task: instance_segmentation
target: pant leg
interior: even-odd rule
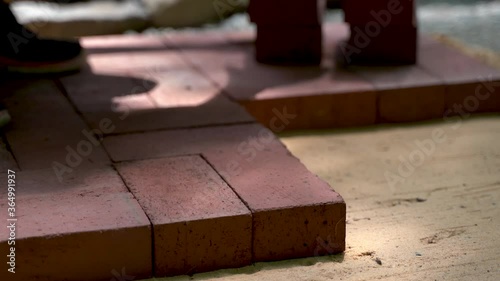
[[[0,26],[0,55],[4,55],[11,56],[19,52],[22,46],[28,39],[34,37],[32,36],[27,37],[26,34],[30,35],[29,30],[23,28],[23,26],[18,23],[16,18],[12,12],[8,4],[7,4],[2,0],[0,0],[0,17],[1,21]]]
[[[8,4],[7,4],[1,0],[0,1],[0,17],[1,21],[0,28],[0,36],[4,37],[11,32],[18,31],[19,29],[19,25]]]

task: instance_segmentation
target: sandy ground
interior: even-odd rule
[[[308,132],[283,135],[282,140],[293,153],[311,170],[328,182],[332,187],[343,195],[348,205],[347,230],[347,251],[341,255],[258,264],[240,269],[219,271],[197,275],[152,280],[172,281],[187,280],[247,281],[252,280],[396,280],[500,280],[500,207],[500,114],[495,114],[454,120],[453,122],[437,121],[405,125],[386,125],[356,129]],[[432,139],[437,134],[441,137]]]

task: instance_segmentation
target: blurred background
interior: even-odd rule
[[[180,29],[204,30],[209,29],[254,29],[245,12],[249,0],[88,0],[84,1],[72,0],[29,1],[19,0],[13,0],[13,9],[19,20],[45,37],[65,38],[77,36],[128,33],[133,32],[175,32]],[[498,36],[498,28],[500,24],[500,0],[417,0],[418,12],[418,22],[421,32],[442,34],[462,41],[469,45],[485,48],[500,53],[500,40]],[[343,22],[343,15],[339,0],[328,0],[328,7],[324,21]]]

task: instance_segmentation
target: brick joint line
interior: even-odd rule
[[[120,178],[124,185],[137,203],[140,207],[144,214],[147,218],[150,224],[151,236],[151,267],[152,265],[151,271],[152,275],[155,276],[155,251],[154,230],[154,226],[151,219],[148,215],[148,214],[144,209],[135,195],[127,184],[124,178],[115,165],[111,165],[113,169],[117,174]]]

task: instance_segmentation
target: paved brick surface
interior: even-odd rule
[[[205,48],[186,48],[182,49],[182,55],[234,99],[239,101],[259,122],[267,126],[271,123],[276,116],[274,110],[282,110],[285,105],[289,112],[298,116],[283,129],[289,130],[294,129],[336,127],[373,124],[376,119],[376,97],[373,86],[363,78],[349,71],[333,70],[335,66],[333,59],[335,45],[347,35],[347,28],[343,25],[325,25],[323,29],[325,39],[323,45],[324,55],[321,67],[286,67],[261,64],[255,61],[253,53],[252,35],[247,33],[238,34],[234,33],[226,33],[226,41],[233,43],[224,47],[219,44],[209,45]],[[169,38],[169,43],[180,48],[186,44],[177,38]]]
[[[81,39],[81,43],[88,55],[88,63],[92,70],[101,71],[115,72],[119,73],[125,70],[149,68],[159,66],[162,62],[166,65],[171,65],[176,62],[174,55],[170,52],[165,51],[165,47],[161,39],[156,36],[134,36],[105,36],[89,37]]]
[[[233,98],[237,100],[250,100],[264,90],[303,84],[313,85],[320,79],[329,80],[330,86],[341,84],[342,81],[336,81],[336,73],[332,73],[333,66],[332,50],[335,50],[334,45],[347,35],[347,29],[342,25],[326,26],[322,27],[326,35],[324,49],[326,53],[321,67],[284,67],[261,64],[255,61],[253,54],[254,45],[251,39],[255,37],[248,33],[225,33],[226,41],[232,45],[208,44],[203,48],[189,48],[179,37],[169,37],[167,43],[180,48],[184,59],[188,61],[208,77]],[[317,87],[315,94],[326,94],[324,89]],[[331,74],[335,79],[329,79]]]
[[[232,190],[212,168],[199,156],[188,156],[171,158],[122,163],[117,166],[120,173],[153,223],[154,231],[154,238],[155,272],[156,276],[188,274],[230,267],[240,267],[250,264],[252,257],[251,253],[252,233],[252,220],[251,213]]]
[[[109,163],[109,159],[98,142],[91,136],[84,133],[88,131],[87,127],[64,96],[57,88],[53,82],[48,80],[38,81],[16,81],[4,86],[7,91],[15,93],[4,101],[13,119],[6,133],[6,137],[21,170],[51,168],[55,161],[71,169],[77,169],[95,165]]]
[[[121,35],[99,36],[84,37],[80,39],[80,43],[87,51],[87,53],[105,53],[121,51],[120,52],[128,53],[131,51],[144,50],[148,50],[152,49],[159,48],[163,49],[164,45],[162,44],[162,40],[156,36],[143,35],[139,35]]]
[[[93,69],[60,79],[71,99],[93,129],[100,130],[100,123],[106,119],[112,120],[113,134],[163,129],[181,128],[250,122],[254,119],[241,107],[224,96],[220,92],[212,83],[183,61],[176,51],[164,46],[160,48],[155,45],[153,51],[140,49],[137,51],[125,49],[129,52],[117,52],[92,54],[88,57]],[[93,58],[102,58],[97,60]]]
[[[121,273],[123,268],[128,275],[140,278],[151,276],[151,231],[149,221],[134,197],[128,192],[116,173],[109,167],[81,174],[75,174],[73,179],[60,183],[56,180],[52,170],[44,170],[21,172],[16,173],[16,178],[19,196],[16,200],[16,242],[15,246],[16,264],[16,275],[7,272],[7,264],[3,263],[0,275],[1,280],[111,280],[115,271]],[[0,233],[0,250],[5,253],[10,253],[7,237],[10,233],[5,226]],[[7,198],[2,195],[0,206],[3,210],[7,210]],[[2,217],[6,220],[7,214],[3,213]]]
[[[139,36],[118,36],[86,38],[82,41],[89,54],[89,67],[80,73],[55,80],[14,80],[0,86],[13,121],[6,129],[0,147],[0,181],[6,182],[6,169],[16,169],[20,187],[17,194],[19,224],[18,233],[18,273],[15,280],[109,280],[132,276],[136,279],[157,275],[187,274],[225,267],[243,266],[251,262],[313,256],[344,251],[345,244],[345,221],[346,207],[342,197],[304,167],[272,133],[289,129],[322,128],[365,125],[380,122],[406,122],[459,114],[500,110],[500,76],[497,71],[425,37],[420,37],[419,64],[409,67],[337,69],[335,60],[340,54],[335,46],[348,37],[347,25],[324,25],[323,58],[321,65],[313,67],[284,67],[260,64],[254,61],[254,32],[245,32],[169,34],[161,37]],[[0,252],[7,252],[7,229],[0,230]],[[6,190],[2,189],[0,208],[7,209]],[[68,165],[68,169],[54,170],[54,162]],[[11,280],[4,269],[0,275],[0,280]],[[122,177],[112,168],[109,154]],[[245,109],[266,127],[257,124]],[[97,140],[104,136],[103,144]]]
[[[187,31],[182,33],[174,34],[165,34],[163,38],[165,46],[181,51],[185,50],[194,49],[217,48],[223,48],[227,47],[228,40],[227,33],[223,32],[216,31],[196,32],[197,31],[191,32]],[[231,33],[235,33],[239,34],[241,32],[228,32]]]
[[[445,46],[430,38],[426,37],[421,39],[423,47],[420,51],[419,56],[420,65],[427,71],[432,74],[441,79],[447,86],[445,100],[445,115],[458,114],[462,115],[477,112],[498,112],[500,109],[500,73],[498,70],[481,63],[449,47]]]
[[[323,48],[324,58],[321,67],[285,68],[260,64],[255,62],[252,55],[254,46],[251,42],[253,38],[250,34],[225,34],[226,41],[234,44],[224,47],[224,40],[219,37],[218,44],[209,45],[205,48],[186,48],[174,38],[169,39],[173,46],[181,47],[184,57],[219,85],[225,92],[238,101],[261,123],[269,127],[276,117],[275,110],[286,106],[289,113],[297,116],[285,129],[322,128],[372,124],[376,122],[405,122],[437,118],[441,118],[446,110],[456,103],[463,102],[468,96],[462,96],[467,86],[473,92],[478,86],[477,78],[470,83],[449,84],[443,83],[443,78],[464,82],[463,70],[447,69],[465,63],[461,62],[445,63],[441,64],[439,54],[429,59],[429,54],[421,56],[428,51],[433,54],[437,48],[440,53],[446,52],[446,46],[429,44],[433,41],[424,36],[419,37],[421,60],[417,66],[355,69],[351,72],[334,69],[333,58],[340,50],[335,50],[334,46],[348,37],[348,28],[344,25],[324,25],[323,29],[324,37]],[[488,97],[488,103],[483,102],[477,111],[494,111],[498,106],[497,95],[489,95],[485,92]],[[486,72],[492,73],[492,69],[480,64],[472,59],[457,53],[452,60],[473,61],[477,73]],[[439,68],[432,66],[427,61],[439,64]],[[460,78],[452,78],[456,72]],[[249,77],[258,77],[258,79],[249,79]],[[355,107],[358,110],[347,110]]]
[[[98,166],[86,169],[79,169],[65,175],[61,180],[53,169],[45,169],[25,171],[18,172],[16,179],[17,184],[20,188],[16,192],[16,198],[24,200],[49,197],[49,199],[54,196],[71,198],[77,196],[94,196],[98,197],[102,194],[107,193],[127,192],[128,191],[120,177],[112,167],[107,166]],[[7,182],[7,170],[0,174],[0,182]],[[0,194],[3,199],[7,196],[7,189],[0,189]]]
[[[377,91],[378,97],[378,107],[379,121],[384,122],[408,122],[442,117],[444,110],[445,87],[439,79],[429,74],[418,66],[401,66],[399,67],[356,67],[351,69],[361,76],[372,83]]]
[[[284,89],[266,91],[259,96],[257,101],[243,101],[242,103],[249,112],[261,123],[265,125],[275,132],[281,132],[286,130],[301,129],[313,129],[367,125],[376,123],[376,93],[368,88],[370,87],[366,84],[368,90],[357,92],[355,96],[348,93],[341,93],[333,95],[317,95],[313,93],[306,95],[307,89],[300,96],[292,97],[280,96],[284,93],[287,94],[296,90],[300,91],[300,87],[296,87],[289,92]],[[285,122],[281,121],[288,115],[291,116]],[[349,82],[345,80],[347,87]]]
[[[213,125],[218,125],[253,122],[254,118],[235,102],[231,101],[209,80],[197,71],[186,65],[185,66],[167,71],[159,71],[151,75],[158,84],[149,94],[157,106],[157,112],[164,114],[162,128],[182,128]],[[144,77],[145,80],[149,77],[138,73],[136,77]]]
[[[253,257],[255,261],[272,260],[309,256],[313,255],[318,245],[318,237],[325,239],[330,236],[334,245],[331,251],[338,252],[343,250],[345,238],[344,233],[345,205],[341,197],[324,182],[312,174],[295,158],[287,150],[273,135],[269,130],[259,125],[241,125],[220,127],[147,133],[122,136],[109,137],[105,139],[106,147],[114,161],[123,161],[197,154],[203,154],[211,165],[223,176],[225,180],[248,206],[253,213]],[[322,217],[315,214],[329,214]],[[149,146],[141,145],[145,141]],[[297,207],[301,209],[299,217]],[[273,226],[268,224],[273,221]]]
[[[420,48],[419,57],[420,58],[419,63],[425,70],[441,79],[449,84],[456,83],[473,82],[484,76],[494,75],[498,74],[498,70],[481,63],[478,61],[461,53],[457,50],[444,45],[429,37],[422,36],[419,38],[422,47]]]
[[[378,108],[379,112],[379,122],[409,122],[441,118],[444,110],[444,104],[445,88],[439,84],[434,86],[426,86],[422,87],[392,90],[383,90],[379,92]]]

